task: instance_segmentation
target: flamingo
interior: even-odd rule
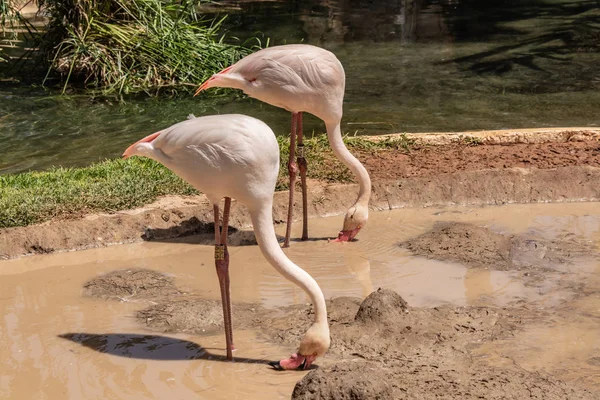
[[[304,290],[310,298],[315,308],[314,321],[303,337],[296,353],[287,359],[270,364],[279,369],[305,369],[328,350],[330,343],[326,306],[324,296],[316,281],[305,271],[288,259],[279,245],[273,225],[272,210],[274,192],[279,169],[279,148],[273,131],[262,121],[248,116],[235,114],[209,116],[189,119],[143,138],[126,149],[122,157],[126,158],[135,155],[148,157],[161,163],[202,192],[213,205],[215,229],[215,265],[220,285],[228,360],[232,360],[233,342],[229,282],[229,256],[227,248],[228,223],[231,201],[233,197],[246,206],[249,211],[258,245],[265,258],[283,276]],[[224,197],[222,227],[219,228],[219,204]]]
[[[293,44],[265,48],[243,58],[235,64],[212,76],[197,89],[195,95],[206,89],[213,87],[221,87],[241,89],[249,96],[278,107],[284,108],[292,113],[290,147],[288,165],[290,179],[289,204],[284,248],[289,246],[292,221],[294,190],[297,171],[299,166],[302,187],[303,207],[303,225],[302,240],[308,240],[306,171],[308,167],[305,159],[302,128],[302,112],[309,112],[325,122],[329,143],[334,153],[352,172],[359,182],[359,193],[356,201],[346,212],[342,230],[335,241],[351,241],[368,221],[368,205],[371,192],[371,182],[367,170],[348,150],[343,143],[340,126],[343,112],[343,101],[345,86],[345,73],[342,65],[334,54],[324,49],[310,45],[300,44]],[[294,162],[297,134],[298,155],[297,166]]]

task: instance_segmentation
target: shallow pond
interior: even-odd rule
[[[600,10],[596,1],[543,0],[521,1],[444,1],[422,0],[386,1],[311,1],[219,1],[206,5],[203,11],[216,16],[230,14],[225,26],[231,34],[242,39],[257,33],[272,38],[271,44],[304,42],[328,48],[336,53],[345,66],[347,82],[343,131],[348,133],[367,134],[563,126],[598,126],[600,122],[597,111],[600,104]],[[263,119],[279,134],[288,133],[290,117],[286,111],[246,98],[234,97],[216,98],[209,93],[197,97],[185,96],[175,99],[130,99],[125,102],[53,97],[40,90],[4,85],[0,90],[0,173],[47,168],[52,165],[79,166],[108,157],[118,157],[131,141],[186,118],[187,114],[244,113]],[[306,131],[322,132],[325,128],[319,120],[308,117]]]
[[[286,254],[315,277],[328,299],[343,296],[364,297],[379,286],[396,290],[414,307],[432,307],[440,304],[513,307],[518,315],[519,307],[548,311],[548,318],[530,322],[513,338],[489,343],[473,352],[494,366],[514,362],[529,371],[542,371],[600,392],[600,338],[597,334],[600,315],[600,265],[596,256],[600,239],[598,203],[576,203],[398,210],[374,213],[358,242],[342,244],[320,240],[292,243]],[[213,265],[213,247],[194,244],[194,237],[162,243],[151,242],[114,246],[108,248],[30,257],[0,262],[0,358],[0,398],[91,399],[179,398],[243,399],[288,398],[296,381],[304,374],[299,372],[278,373],[269,369],[263,362],[285,356],[295,349],[267,342],[252,331],[234,329],[237,363],[222,362],[224,341],[222,335],[157,334],[140,325],[132,316],[148,303],[107,301],[81,297],[83,283],[100,274],[123,268],[146,268],[170,274],[180,288],[207,299],[219,299],[219,289]],[[550,265],[541,279],[532,282],[523,271],[488,268],[466,268],[463,264],[419,258],[398,247],[398,243],[429,231],[437,221],[473,223],[503,234],[533,234],[550,241],[576,238],[590,247],[590,254]],[[256,246],[230,247],[233,308],[236,302],[256,302],[276,312],[278,307],[308,302],[305,293],[278,275],[265,261]],[[311,235],[323,238],[339,225],[339,217],[311,219]],[[332,362],[327,356],[319,362],[324,366]]]

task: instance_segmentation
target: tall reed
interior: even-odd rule
[[[166,0],[38,0],[39,5],[50,18],[49,24],[40,41],[41,58],[48,64],[44,84],[59,83],[64,91],[70,86],[99,89],[105,93],[120,93],[124,94],[143,91],[155,93],[166,88],[173,91],[190,90],[212,74],[236,61],[260,45],[260,41],[249,41],[235,45],[228,42],[220,32],[222,20],[206,20],[196,13],[197,1],[183,0],[178,1]]]

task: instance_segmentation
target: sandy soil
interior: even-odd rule
[[[586,141],[584,142],[546,143],[538,143],[528,144],[522,143],[499,145],[471,145],[463,143],[456,143],[443,146],[420,146],[412,150],[407,154],[397,151],[377,151],[373,152],[361,151],[355,153],[368,170],[373,180],[379,180],[429,176],[441,174],[449,174],[458,171],[470,171],[490,169],[523,168],[549,169],[570,166],[586,166],[600,167],[600,141]]]
[[[391,150],[370,152],[360,150],[356,154],[368,169],[373,181],[372,209],[384,209],[461,204],[491,204],[594,200],[600,199],[600,141],[595,137],[589,140],[573,142],[517,143],[494,145],[470,145],[463,141],[437,146],[419,145],[407,154],[401,151]],[[169,196],[143,208],[110,214],[91,215],[79,219],[55,221],[28,227],[0,229],[0,260],[28,254],[87,248],[145,240],[161,240],[206,232],[206,243],[212,241],[212,208],[203,196],[185,197]],[[309,216],[314,217],[344,213],[355,197],[356,185],[327,184],[313,181],[309,183]],[[251,232],[247,232],[250,222],[247,210],[234,203],[231,223],[233,227],[230,242],[234,244],[251,244],[254,240]],[[287,212],[287,192],[280,192],[275,195],[274,218],[276,222],[283,222]],[[294,215],[299,219],[301,203],[298,195]],[[338,233],[332,230],[332,237]],[[496,135],[489,138],[505,137]]]

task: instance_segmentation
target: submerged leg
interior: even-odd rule
[[[289,178],[290,176],[289,197],[287,222],[285,238],[283,246],[284,248],[289,246],[292,225],[293,211],[293,204],[295,184],[297,173],[297,166],[294,160],[296,144],[296,139],[297,113],[292,113],[291,131],[288,166]]]
[[[226,344],[227,360],[233,360],[232,351],[234,349],[232,337],[232,322],[231,311],[230,290],[229,267],[229,256],[227,248],[227,239],[229,214],[231,199],[225,197],[225,204],[224,208],[222,229],[219,228],[219,207],[214,204],[215,234],[215,263],[217,274],[219,279],[223,310],[224,323],[225,327]]]
[[[308,201],[307,196],[307,184],[306,180],[307,170],[307,162],[304,156],[303,131],[302,126],[302,112],[297,113],[297,135],[298,139],[297,144],[298,151],[297,164],[299,168],[302,190],[303,225],[302,235],[301,240],[308,240],[308,222],[307,205]]]

